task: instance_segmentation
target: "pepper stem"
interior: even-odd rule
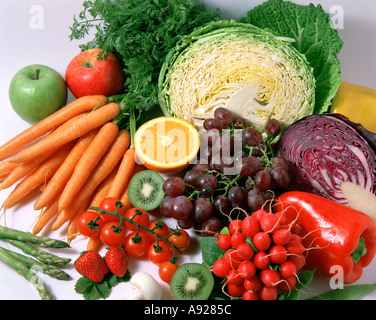
[[[365,246],[365,241],[364,237],[363,237],[359,239],[359,242],[357,247],[352,254],[353,261],[356,263],[359,262],[360,258],[366,255],[367,251],[366,244]]]

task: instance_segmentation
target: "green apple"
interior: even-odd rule
[[[61,75],[56,71],[48,66],[38,64],[34,64],[25,67],[18,71],[12,78],[9,89],[9,98],[13,109],[22,119],[31,124],[34,124],[50,115],[65,105],[67,101],[67,87],[65,82]]]

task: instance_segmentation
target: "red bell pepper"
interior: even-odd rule
[[[337,266],[343,269],[343,283],[348,284],[353,283],[361,277],[363,268],[370,264],[376,253],[376,223],[368,215],[339,203],[314,194],[298,191],[285,192],[277,199],[275,208],[276,212],[284,212],[289,223],[292,223],[292,227],[296,233],[303,237],[303,244],[307,248],[306,255],[306,264],[314,268],[325,277],[331,277],[336,273],[330,270],[332,266]],[[354,252],[360,243],[364,238],[365,250],[358,261],[354,261]]]

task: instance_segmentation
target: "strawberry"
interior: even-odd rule
[[[123,249],[118,247],[111,247],[107,252],[105,256],[105,261],[108,267],[113,274],[118,277],[123,277],[125,274],[128,268],[128,256],[127,252]]]
[[[94,282],[98,283],[103,281],[104,276],[109,272],[109,270],[105,262],[98,252],[94,251],[84,251],[80,256],[74,263],[75,268],[78,273]]]

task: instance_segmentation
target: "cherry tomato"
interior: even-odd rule
[[[150,220],[149,216],[146,211],[140,208],[133,207],[125,212],[125,218],[130,219],[134,218],[133,219],[134,222],[139,224],[145,227],[149,227]],[[125,224],[128,229],[132,231],[137,231],[137,226],[129,222],[125,221]],[[140,213],[136,214],[136,212],[141,212],[141,215]]]
[[[91,229],[88,225],[90,221],[94,221],[95,219],[98,215],[98,213],[93,211],[87,211],[82,213],[79,217],[77,221],[77,226],[79,233],[87,237],[95,237],[99,236],[99,232],[105,222],[103,218],[101,216],[96,222],[97,226],[98,225],[95,229]]]
[[[148,228],[153,230],[156,233],[162,236],[167,237],[170,233],[168,226],[162,221],[159,221],[155,220],[157,221],[153,221],[149,224]],[[157,236],[153,235],[155,234],[149,233],[148,234],[152,242],[153,240],[153,243],[156,239],[154,238]]]
[[[116,230],[118,225],[118,222],[114,221],[109,221],[104,224],[100,231],[100,238],[103,243],[107,246],[112,247],[116,247],[122,245],[125,239],[126,234],[126,230],[124,225],[122,224],[120,228],[121,229]]]
[[[156,241],[150,245],[148,252],[148,257],[151,262],[157,265],[161,265],[163,262],[171,260],[173,256],[173,250],[171,246],[167,243],[163,241],[159,240],[158,244],[158,246]]]
[[[158,270],[158,274],[161,280],[167,283],[170,283],[173,276],[178,267],[179,267],[177,263],[172,263],[169,261],[165,261],[160,265]]]
[[[188,233],[185,230],[181,229],[177,229],[173,231],[171,236],[168,237],[169,241],[177,247],[178,247],[181,252],[184,252],[188,247],[190,243],[190,237]]]
[[[107,198],[106,198],[101,202],[99,207],[104,210],[115,213],[117,209],[116,202],[120,201],[119,200],[119,199],[111,197]],[[103,213],[102,216],[106,221],[119,221],[119,218],[108,214]],[[124,216],[125,214],[125,210],[121,208],[120,208],[118,212],[119,215]]]
[[[133,257],[139,258],[143,256],[148,252],[150,245],[151,241],[150,240],[146,233],[147,232],[139,231],[138,236],[137,238],[136,236],[137,232],[135,231],[128,234],[124,242],[124,247],[128,254]]]

